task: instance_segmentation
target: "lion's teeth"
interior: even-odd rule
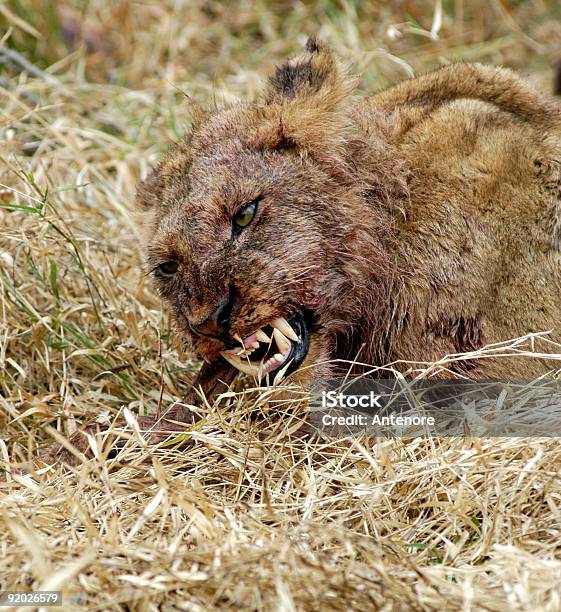
[[[255,334],[256,339],[258,342],[269,343],[271,339],[262,331],[264,330],[259,329]]]
[[[239,370],[244,373],[255,377],[258,373],[258,369],[256,366],[245,361],[236,355],[225,351],[224,350],[221,354],[231,365]]]
[[[283,318],[276,318],[271,324],[273,328],[277,329],[288,338],[298,343],[300,340],[298,336],[288,322]]]
[[[290,353],[292,346],[291,341],[300,342],[299,338],[285,318],[277,318],[271,324],[273,329],[272,338],[267,335],[261,328],[243,341],[238,335],[233,336],[243,346],[234,350],[223,351],[221,355],[234,367],[244,373],[257,378],[261,380],[266,373],[275,369],[286,361]],[[270,343],[274,339],[278,352],[266,360],[262,360],[258,363],[249,361],[251,354],[260,347],[260,343]],[[278,377],[282,378],[286,370],[286,366]]]
[[[289,350],[290,350],[291,346],[290,342],[278,328],[274,328],[273,333],[274,339],[281,354]]]
[[[240,357],[247,357],[253,353],[254,349],[252,348],[248,349],[246,348],[242,348],[238,350],[237,351],[235,354]]]
[[[286,364],[275,374],[273,382],[273,385],[277,385],[281,382],[285,375],[292,362],[292,360],[288,360]]]

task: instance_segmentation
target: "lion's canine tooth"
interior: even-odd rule
[[[280,353],[283,353],[290,350],[291,346],[290,342],[284,335],[281,331],[274,327],[273,332],[273,336],[274,338]]]
[[[224,351],[220,353],[232,366],[244,373],[255,377],[258,373],[258,368],[254,365],[243,360],[238,356],[228,352]]]
[[[278,353],[274,355],[275,360],[280,363],[285,359],[281,353]]]
[[[260,342],[256,341],[251,344],[251,346],[254,350],[255,349],[259,348],[259,343]]]
[[[276,318],[271,324],[273,328],[277,329],[281,332],[288,338],[296,342],[301,342],[298,336],[290,325],[285,318]]]
[[[273,382],[273,385],[278,385],[282,380],[285,376],[285,375],[293,360],[289,360],[275,375]]]
[[[270,342],[271,339],[262,331],[264,330],[259,329],[255,334],[256,340],[260,342],[266,343]]]

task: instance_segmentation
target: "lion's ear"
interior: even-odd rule
[[[350,125],[350,118],[347,109],[351,93],[356,85],[357,79],[348,76],[330,50],[324,45],[313,39],[308,39],[305,54],[282,65],[269,80],[265,95],[264,104],[260,107],[261,119],[251,135],[251,141],[254,146],[275,149],[297,148],[304,153],[310,153],[318,158],[325,157],[324,151],[328,151],[331,158],[341,152],[347,139],[345,135]]]
[[[265,100],[269,104],[288,102],[303,102],[308,101],[315,104],[319,103],[323,110],[333,110],[339,103],[354,87],[354,81],[348,79],[341,69],[329,48],[314,38],[310,38],[307,42],[304,54],[288,61],[277,69],[269,79]]]

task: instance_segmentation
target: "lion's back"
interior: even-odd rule
[[[407,260],[402,262],[406,269],[416,270],[416,275],[400,294],[406,295],[410,334],[427,338],[427,358],[434,358],[443,345],[438,342],[438,330],[469,325],[476,328],[473,334],[481,345],[510,339],[532,332],[552,331],[552,339],[561,341],[561,134],[556,125],[537,125],[485,102],[461,99],[444,104],[404,133],[398,146],[412,171],[410,209],[399,234]],[[449,353],[480,348],[451,342]],[[418,304],[418,316],[411,315],[411,304]]]

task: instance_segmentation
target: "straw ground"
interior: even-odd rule
[[[234,10],[219,2],[108,3],[95,0],[84,5],[22,0],[0,4],[4,35],[0,49],[0,227],[0,460],[0,589],[64,589],[65,609],[135,610],[292,609],[557,610],[561,607],[561,449],[557,439],[543,437],[309,442],[295,436],[300,414],[266,394],[237,388],[213,405],[202,402],[200,423],[188,433],[193,442],[187,449],[147,447],[131,426],[131,440],[117,458],[108,459],[102,435],[90,438],[95,457],[76,468],[30,469],[30,460],[55,437],[64,438],[89,422],[111,423],[118,414],[151,414],[181,398],[197,365],[170,334],[170,322],[140,271],[130,211],[136,182],[189,121],[189,96],[209,105],[253,95],[270,67],[300,49],[307,35],[317,33],[364,74],[360,88],[367,92],[456,58],[506,65],[520,70],[548,90],[561,41],[560,9],[555,2],[461,1],[438,3],[242,3]],[[426,376],[453,358],[420,368]],[[533,350],[529,341],[511,350]]]

